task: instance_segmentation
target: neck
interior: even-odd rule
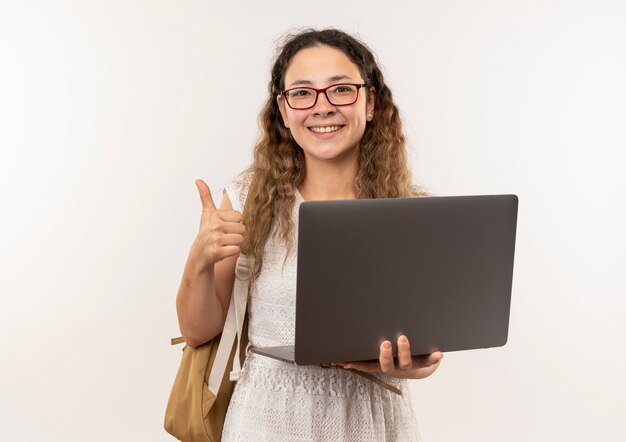
[[[356,199],[354,186],[358,169],[357,161],[347,163],[335,163],[307,162],[306,169],[306,176],[299,189],[303,198],[308,201],[321,200]]]

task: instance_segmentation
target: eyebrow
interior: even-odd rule
[[[330,77],[326,80],[331,84],[334,82],[344,80],[349,80],[354,81],[350,76],[346,75],[337,75]],[[311,81],[307,80],[297,80],[289,85],[289,87],[291,87],[299,85],[310,85],[314,84]]]

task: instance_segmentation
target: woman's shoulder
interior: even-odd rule
[[[225,186],[224,190],[230,200],[234,210],[242,212],[248,192],[249,187],[252,180],[252,172],[249,170],[245,170],[237,176]]]

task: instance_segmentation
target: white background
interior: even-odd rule
[[[2,1],[0,8],[0,440],[9,441],[169,441],[162,427],[163,411],[180,356],[180,347],[169,347],[169,338],[178,335],[174,301],[187,250],[197,231],[200,206],[193,179],[204,178],[216,191],[249,164],[276,40],[287,31],[302,26],[337,26],[359,35],[377,52],[402,113],[417,181],[439,194],[518,193],[520,203],[509,343],[504,348],[447,354],[441,368],[432,378],[412,383],[422,433],[427,441],[626,441],[625,335],[626,305],[623,277],[625,237],[623,162],[626,145],[626,2],[570,0],[419,0],[411,2],[227,2],[147,0],[107,1]]]

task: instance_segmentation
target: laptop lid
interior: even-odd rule
[[[299,209],[295,348],[295,362],[301,365],[372,359],[378,359],[380,341],[391,339],[396,354],[396,338],[403,333],[408,337],[413,355],[427,354],[437,350],[451,351],[502,346],[507,342],[518,202],[516,195],[491,195],[303,202]]]

